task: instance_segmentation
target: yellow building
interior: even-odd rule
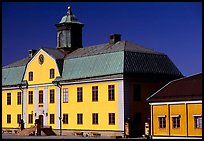
[[[164,54],[135,44],[121,39],[121,35],[117,34],[110,35],[109,43],[101,44],[88,47],[82,47],[82,30],[83,24],[77,20],[76,16],[73,15],[70,6],[67,13],[56,26],[57,30],[57,48],[41,48],[37,50],[33,49],[29,50],[29,56],[6,66],[2,68],[2,104],[2,129],[15,129],[19,128],[19,122],[22,118],[27,129],[34,124],[36,119],[40,119],[42,126],[52,126],[55,132],[62,134],[67,134],[68,132],[79,131],[87,132],[92,131],[100,132],[101,134],[112,133],[115,135],[123,135],[124,131],[124,124],[126,121],[130,122],[130,136],[141,136],[144,131],[144,124],[148,117],[149,106],[145,101],[149,94],[155,91],[166,83],[173,79],[179,78],[183,76],[169,58]]]
[[[202,137],[202,73],[174,80],[170,82],[147,99],[151,107],[151,135],[153,138],[178,137],[176,138],[183,137],[189,137],[187,138],[196,137]]]

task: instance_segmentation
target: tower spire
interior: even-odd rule
[[[68,15],[72,15],[71,6],[68,6],[67,16]]]

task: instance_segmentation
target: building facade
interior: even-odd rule
[[[166,85],[158,91],[148,98],[149,103],[151,108],[151,134],[153,138],[170,137],[202,137],[202,73],[201,73],[187,77],[171,81]]]
[[[167,55],[138,45],[125,40],[121,40],[121,34],[114,34],[110,35],[108,43],[86,47],[82,47],[82,28],[84,26],[73,14],[69,6],[67,13],[56,26],[57,30],[57,48],[41,48],[37,50],[31,49],[27,57],[17,61],[2,68],[2,99],[6,99],[2,103],[2,129],[11,129],[18,128],[20,119],[24,120],[26,129],[33,125],[36,119],[40,119],[42,126],[51,126],[56,131],[64,134],[69,131],[97,131],[102,133],[109,132],[122,135],[124,132],[124,125],[126,121],[130,122],[130,136],[139,136],[143,134],[144,130],[144,124],[150,115],[148,111],[149,107],[145,99],[152,93],[171,80],[182,77],[182,74],[172,62]]]

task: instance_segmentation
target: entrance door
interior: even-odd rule
[[[40,122],[42,128],[43,126],[43,122],[44,124],[43,119],[43,115],[39,115],[39,118]]]

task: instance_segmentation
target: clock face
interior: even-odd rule
[[[41,54],[38,59],[39,63],[39,64],[43,64],[44,60],[44,56]]]

